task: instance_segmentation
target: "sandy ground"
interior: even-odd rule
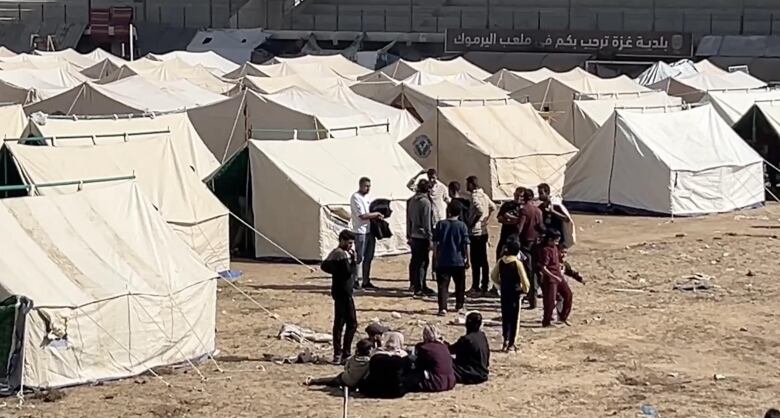
[[[490,383],[439,394],[414,394],[393,402],[354,398],[349,404],[350,417],[637,417],[643,404],[653,405],[662,417],[760,417],[768,407],[780,405],[780,328],[778,324],[780,253],[777,236],[780,230],[780,206],[765,209],[697,219],[677,219],[577,216],[579,244],[572,252],[571,261],[590,280],[586,286],[574,284],[575,302],[571,327],[548,330],[538,328],[540,311],[522,311],[521,352],[512,355],[493,352]],[[199,369],[209,379],[202,381],[194,370],[186,367],[161,375],[171,388],[151,376],[61,391],[59,400],[29,397],[21,410],[11,406],[16,400],[10,397],[0,415],[27,417],[105,417],[128,416],[159,417],[287,417],[341,417],[342,399],[339,393],[300,385],[307,375],[331,375],[340,371],[336,366],[282,365],[258,360],[266,353],[284,356],[297,354],[301,347],[275,338],[281,324],[225,283],[220,284],[218,335],[222,374],[209,362]],[[235,262],[234,268],[246,272],[238,286],[282,319],[328,332],[332,315],[328,278],[298,266]],[[463,331],[437,317],[434,300],[415,300],[406,295],[406,256],[377,260],[375,271],[381,291],[356,297],[361,328],[376,317],[403,331],[411,344],[420,338],[421,321],[437,322],[451,342]],[[714,275],[715,291],[692,293],[672,289],[683,276],[695,273]],[[469,308],[479,308],[488,319],[499,316],[496,300],[467,301]],[[493,349],[500,347],[500,328],[487,328]],[[331,356],[327,346],[321,354]]]

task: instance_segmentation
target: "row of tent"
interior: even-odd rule
[[[548,182],[574,207],[587,209],[612,207],[659,214],[686,215],[728,211],[764,202],[763,156],[773,155],[762,146],[779,141],[770,119],[771,104],[751,104],[735,126],[752,117],[751,147],[730,127],[714,103],[688,109],[681,99],[624,78],[601,80],[581,71],[539,74],[540,80],[510,91],[486,80],[492,76],[463,60],[400,62],[374,73],[336,56],[280,59],[266,65],[236,65],[205,54],[173,53],[153,59],[164,64],[150,64],[152,76],[142,67],[149,63],[121,63],[113,71],[133,71],[106,82],[88,81],[39,100],[0,107],[4,183],[31,185],[22,187],[30,196],[0,200],[0,227],[9,237],[0,258],[3,268],[0,339],[7,366],[0,375],[10,386],[53,387],[131,376],[153,367],[209,356],[215,349],[216,278],[229,267],[231,252],[242,238],[254,256],[319,260],[336,245],[337,232],[349,226],[349,199],[362,175],[374,179],[372,195],[389,199],[395,215],[389,219],[395,237],[378,242],[377,255],[397,254],[408,251],[403,234],[408,181],[424,167],[436,167],[445,182],[476,174],[493,200],[509,199],[516,187]],[[230,85],[229,96],[209,90],[213,80]],[[253,226],[257,234],[232,227],[237,217]],[[57,59],[74,65],[82,59],[64,50]]]

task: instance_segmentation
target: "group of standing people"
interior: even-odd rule
[[[410,392],[441,392],[453,389],[457,383],[464,384],[479,384],[488,380],[490,352],[487,338],[481,330],[482,322],[481,314],[473,312],[466,317],[466,333],[453,344],[447,343],[434,325],[426,324],[422,330],[422,341],[408,349],[404,344],[403,333],[391,331],[378,323],[371,324],[366,330],[368,338],[360,340],[356,347],[356,354],[345,359],[343,372],[336,376],[316,379],[308,378],[305,383],[309,385],[344,386],[359,390],[362,395],[377,398],[399,398]]]
[[[533,189],[518,187],[512,200],[501,205],[497,212],[497,219],[501,228],[495,254],[496,263],[491,273],[488,258],[489,235],[487,225],[497,208],[481,187],[476,176],[466,178],[466,193],[462,195],[460,183],[452,181],[446,189],[438,180],[436,170],[429,169],[412,178],[407,186],[416,193],[407,203],[407,236],[412,252],[409,268],[410,289],[418,296],[438,295],[439,315],[446,315],[449,283],[455,281],[455,310],[464,310],[465,296],[496,295],[500,288],[505,351],[515,350],[515,340],[521,302],[524,295],[530,309],[536,309],[539,288],[542,292],[544,310],[542,327],[552,326],[556,309],[559,322],[566,323],[572,307],[573,295],[564,275],[568,275],[582,282],[582,278],[564,259],[567,247],[573,243],[566,241],[565,227],[572,220],[563,206],[552,202],[550,186],[543,183],[537,186],[538,204]],[[426,287],[426,275],[430,264],[429,255],[433,255],[432,270],[438,284],[438,293]],[[472,282],[470,291],[466,293],[466,272],[471,268]],[[489,289],[490,281],[495,285]]]
[[[564,275],[570,276],[582,282],[581,276],[564,261],[566,249],[571,243],[561,242],[565,224],[572,221],[561,205],[553,204],[550,198],[550,187],[544,183],[537,187],[539,203],[534,202],[534,190],[520,187],[514,192],[514,199],[501,205],[496,212],[501,231],[496,249],[496,263],[491,273],[488,255],[488,223],[497,207],[481,187],[476,176],[466,178],[466,193],[462,193],[460,183],[453,181],[446,187],[438,181],[437,171],[430,169],[421,172],[409,181],[408,186],[416,192],[407,202],[406,235],[411,251],[409,266],[409,288],[416,297],[437,296],[439,316],[447,315],[450,281],[455,284],[455,310],[464,313],[466,293],[466,269],[472,272],[471,296],[498,294],[500,288],[504,343],[504,351],[514,350],[521,302],[524,295],[530,310],[537,307],[538,288],[542,290],[544,311],[542,326],[551,326],[556,307],[560,323],[566,323],[572,307],[573,296]],[[372,202],[368,195],[371,189],[371,180],[364,177],[359,180],[359,189],[350,199],[352,230],[344,230],[339,235],[339,244],[322,263],[322,270],[332,275],[331,293],[334,303],[333,344],[335,362],[342,362],[349,356],[357,325],[353,291],[358,288],[374,289],[370,275],[376,240],[372,230],[374,224],[383,220],[384,214],[372,209]],[[427,286],[427,275],[430,268],[435,276],[437,291]],[[495,287],[489,289],[491,280]]]

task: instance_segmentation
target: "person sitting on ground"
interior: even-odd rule
[[[518,327],[521,299],[522,295],[528,293],[530,288],[529,280],[523,263],[518,257],[521,247],[519,241],[515,239],[509,239],[504,245],[504,252],[502,258],[498,260],[491,274],[491,279],[502,289],[500,294],[503,343],[502,352],[516,352],[515,341]]]
[[[382,348],[375,351],[369,362],[369,370],[368,375],[358,386],[360,393],[368,397],[389,399],[403,397],[406,392],[404,385],[404,377],[411,371],[412,363],[403,347],[404,343],[403,334],[396,332],[386,332],[385,337],[385,342]]]
[[[449,346],[450,353],[454,356],[454,364],[453,366],[456,378],[456,382],[462,384],[479,384],[488,380],[489,374],[490,351],[488,339],[485,334],[481,331],[482,321],[482,315],[478,312],[471,312],[466,317],[465,325],[466,329],[466,334],[458,339],[456,343]]]
[[[375,350],[381,348],[383,343],[383,337],[384,333],[388,332],[389,328],[378,322],[371,322],[365,329],[368,339],[372,344],[372,350]]]
[[[356,354],[348,358],[345,363],[343,372],[336,376],[323,378],[313,378],[309,377],[305,382],[306,385],[320,385],[332,387],[340,387],[345,386],[351,388],[356,388],[363,379],[367,376],[369,369],[370,354],[372,347],[372,342],[367,339],[361,339],[356,346]]]
[[[560,233],[553,230],[546,233],[543,243],[539,248],[539,252],[534,261],[537,263],[537,268],[542,275],[543,309],[543,315],[542,326],[547,327],[551,326],[553,313],[556,308],[559,293],[563,298],[563,306],[559,315],[559,320],[563,323],[568,325],[567,320],[572,308],[573,296],[572,292],[561,272],[561,266],[559,248]]]
[[[448,348],[443,342],[436,327],[430,324],[424,326],[422,334],[423,341],[415,346],[415,370],[407,380],[407,387],[408,391],[441,392],[453,389],[456,383],[453,361]]]
[[[765,414],[764,418],[780,418],[780,410],[772,408],[773,409],[769,409]]]

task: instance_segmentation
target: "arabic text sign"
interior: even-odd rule
[[[617,55],[680,56],[690,56],[693,37],[688,33],[655,32],[651,33],[631,32],[608,32],[528,31],[472,29],[447,29],[445,39],[445,52],[485,51],[494,52],[567,52],[572,53],[603,52]]]

